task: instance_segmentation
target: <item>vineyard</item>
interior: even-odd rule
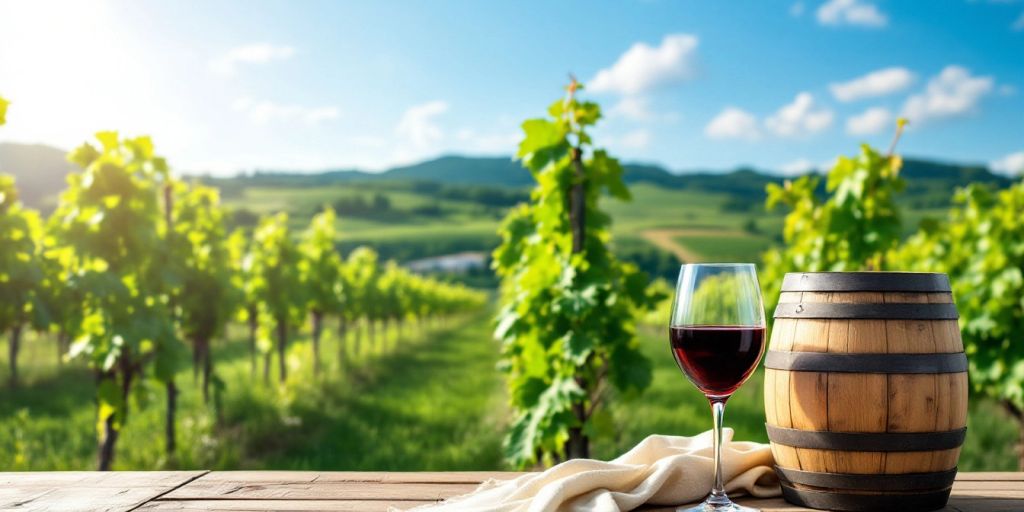
[[[637,167],[624,166],[590,138],[602,114],[598,104],[578,98],[583,88],[574,81],[543,117],[526,120],[516,159],[530,176],[532,190],[386,183],[276,189],[273,183],[235,190],[227,181],[178,179],[147,137],[126,138],[104,131],[67,155],[76,168],[48,214],[21,204],[14,179],[0,174],[0,330],[8,340],[5,398],[0,403],[0,445],[3,469],[86,469],[229,468],[455,470],[539,467],[573,457],[611,457],[653,432],[690,434],[707,426],[705,402],[685,384],[667,353],[663,337],[676,261],[757,259],[767,305],[774,303],[784,272],[830,270],[922,270],[948,273],[953,281],[975,394],[962,469],[1009,469],[1018,457],[1004,448],[1024,431],[1024,354],[1013,336],[1024,327],[1024,222],[1024,184],[972,184],[955,193],[950,211],[904,208],[903,161],[895,151],[903,123],[886,153],[865,145],[853,157],[840,157],[828,174],[744,184],[739,198],[625,180]],[[439,250],[494,249],[481,289],[412,272],[396,260],[408,260],[414,244]],[[730,422],[744,438],[764,441],[759,374],[732,402]],[[755,196],[766,201],[767,215],[736,206]]]
[[[0,177],[0,331],[9,333],[9,388],[18,392],[20,356],[26,331],[50,334],[31,340],[35,345],[50,338],[61,361],[83,361],[94,378],[98,468],[112,468],[121,431],[140,410],[164,401],[163,444],[169,461],[177,456],[179,372],[189,361],[204,403],[216,422],[223,418],[222,397],[226,387],[252,381],[287,383],[293,334],[309,322],[312,342],[308,355],[316,377],[326,356],[337,360],[336,369],[344,369],[352,359],[393,351],[410,335],[485,304],[485,294],[412,274],[393,262],[380,262],[372,249],[360,249],[343,261],[334,248],[336,219],[330,208],[317,215],[305,231],[293,237],[285,214],[263,217],[254,231],[226,233],[223,212],[216,190],[174,180],[164,159],[156,155],[148,137],[123,139],[111,131],[97,134],[97,146],[86,142],[68,156],[82,170],[72,175],[55,211],[45,222],[37,212],[21,207],[13,179]],[[248,327],[249,376],[228,381],[216,367],[227,325],[236,318]],[[338,343],[329,357],[320,345],[327,319],[335,320]]]

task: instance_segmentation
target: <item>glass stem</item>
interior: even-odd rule
[[[723,430],[723,423],[725,404],[725,399],[711,399],[711,404],[714,422],[713,438],[714,446],[714,460],[715,476],[713,486],[708,501],[709,503],[718,504],[730,503],[724,489],[721,458],[722,452]]]

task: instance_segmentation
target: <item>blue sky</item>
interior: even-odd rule
[[[828,163],[838,154],[855,152],[858,141],[887,145],[896,116],[908,115],[913,127],[900,144],[904,154],[959,161],[992,163],[999,169],[1024,168],[1024,1],[1003,0],[625,1],[557,1],[197,2],[61,2],[0,0],[0,93],[13,102],[0,141],[41,142],[68,148],[100,128],[150,134],[177,170],[226,174],[257,168],[308,170],[355,167],[377,169],[445,154],[508,155],[514,152],[522,119],[542,114],[573,72],[588,85],[587,97],[600,101],[608,115],[594,135],[624,160],[656,162],[675,170],[726,170],[743,164],[790,173]]]

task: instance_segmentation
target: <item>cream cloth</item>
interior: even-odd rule
[[[452,498],[440,503],[414,508],[415,512],[527,512],[628,511],[645,504],[674,506],[701,500],[710,492],[713,478],[713,436],[711,430],[694,437],[651,435],[625,454],[610,462],[583,459],[569,460],[540,473],[532,473],[507,481],[488,480],[472,493]],[[773,459],[768,445],[750,442],[732,442],[732,429],[723,429],[723,475],[728,493],[740,491],[758,497],[774,497],[780,495],[778,480],[772,469]]]

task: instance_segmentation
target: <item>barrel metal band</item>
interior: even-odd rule
[[[774,318],[850,319],[888,319],[919,320],[953,320],[959,318],[956,306],[951,303],[778,303],[774,313]]]
[[[939,273],[870,272],[812,272],[810,273],[789,273],[784,276],[781,292],[893,292],[916,293],[951,293],[950,282],[947,275]]]
[[[953,484],[957,471],[957,467],[944,471],[925,473],[895,474],[856,474],[811,472],[775,466],[775,470],[783,482],[823,488],[849,490],[892,491],[934,490],[948,488]]]
[[[799,506],[823,510],[833,510],[853,512],[877,512],[888,511],[911,512],[921,512],[941,509],[947,504],[951,488],[938,491],[904,494],[870,494],[840,493],[803,489],[795,489],[783,483],[782,488],[783,498],[788,502]]]
[[[766,425],[769,440],[774,443],[796,448],[867,452],[906,452],[943,450],[961,447],[966,434],[966,428],[947,431],[931,432],[884,432],[872,433],[848,432],[809,431]]]
[[[938,374],[967,372],[968,362],[965,353],[899,354],[889,354],[871,353],[865,354],[769,351],[765,358],[765,367],[770,369],[796,371],[889,374]]]

